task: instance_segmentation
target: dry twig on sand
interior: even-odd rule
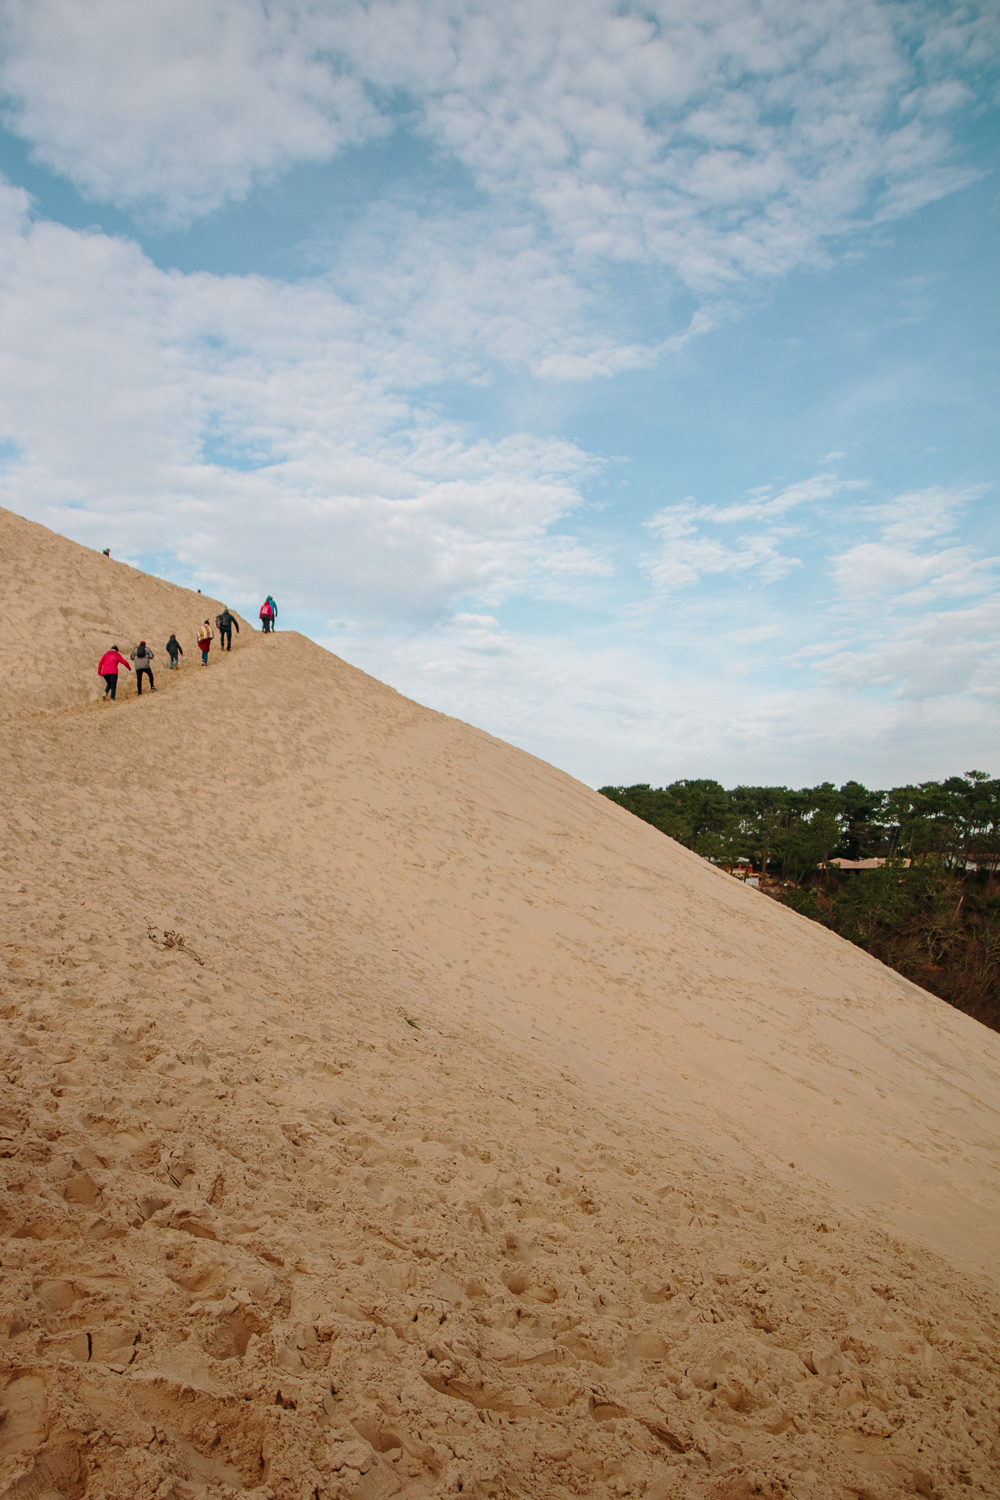
[[[155,928],[148,925],[148,936],[156,945],[168,949],[177,948],[192,958],[201,966],[205,966],[205,961],[186,945],[185,937],[173,930],[164,930],[162,943]]]

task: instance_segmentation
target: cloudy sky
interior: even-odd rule
[[[269,590],[291,624],[408,694],[514,741],[594,784],[712,775],[727,783],[861,778],[879,786],[979,767],[999,774],[1000,634],[997,426],[1000,18],[996,5],[915,0],[364,0],[5,0],[0,13],[0,503],[85,543],[212,593],[251,614]]]

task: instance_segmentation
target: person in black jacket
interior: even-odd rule
[[[220,649],[231,650],[231,633],[234,626],[239,635],[239,626],[238,619],[229,611],[227,606],[217,620],[220,637]]]
[[[183,655],[183,651],[173,632],[165,647],[170,663],[170,669],[176,669],[178,665],[178,656]]]

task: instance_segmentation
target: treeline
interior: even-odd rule
[[[604,795],[718,865],[743,873],[751,866],[766,893],[840,933],[909,978],[998,1031],[1000,1025],[1000,780],[973,770],[959,777],[874,791],[855,781],[800,789],[740,786],[727,790],[714,780],[681,780],[659,789],[646,784],[600,788]],[[829,861],[882,859],[883,867],[845,874]]]

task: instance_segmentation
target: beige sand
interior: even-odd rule
[[[998,1299],[1000,1038],[831,935],[731,880],[559,771],[472,728],[417,706],[296,635],[241,633],[231,655],[198,666],[193,631],[219,604],[142,575],[0,511],[5,593],[0,641],[4,750],[2,1203],[0,1496],[181,1500],[237,1494],[280,1500],[438,1496],[863,1497],[1000,1494]],[[142,635],[157,649],[157,696],[101,704],[95,659],[112,638],[129,647]],[[175,628],[188,654],[179,673],[165,672],[161,645]]]

